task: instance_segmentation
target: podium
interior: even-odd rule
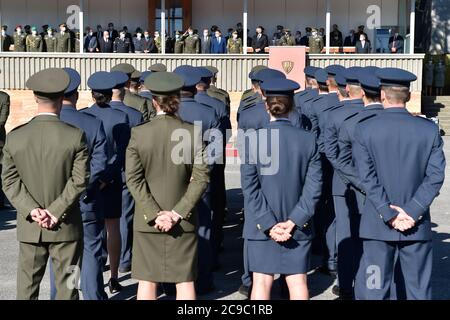
[[[269,67],[280,71],[286,74],[287,78],[294,81],[299,82],[302,91],[305,87],[305,75],[304,70],[306,63],[306,46],[291,46],[289,47],[271,47],[269,57]]]

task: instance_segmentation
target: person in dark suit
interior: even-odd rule
[[[220,122],[215,110],[211,107],[195,101],[195,96],[197,92],[196,85],[201,82],[201,74],[197,68],[185,65],[175,69],[174,73],[182,77],[185,83],[181,91],[181,100],[178,112],[179,117],[185,122],[192,124],[198,123],[201,127],[203,140],[207,146],[208,150],[216,150],[215,155],[220,158],[222,149],[223,139],[220,130]],[[212,191],[212,183],[209,183],[206,190],[197,206],[199,214],[199,227],[198,231],[199,243],[199,276],[196,283],[197,291],[201,294],[205,294],[210,292],[214,289],[213,266],[212,244],[211,240],[212,222],[211,211],[214,217],[214,212],[211,201]],[[208,160],[210,174],[217,159],[210,153]]]
[[[306,29],[305,27],[305,35],[301,38],[300,43],[301,46],[309,46],[309,38],[312,34],[312,29],[311,27],[307,27]]]
[[[248,252],[249,268],[253,275],[252,300],[269,300],[274,274],[286,275],[291,300],[309,299],[306,274],[309,269],[309,259],[313,234],[311,221],[314,213],[314,209],[320,198],[322,180],[320,158],[313,135],[291,125],[287,115],[294,109],[293,96],[299,85],[291,80],[281,79],[272,79],[262,83],[262,88],[267,98],[266,103],[271,119],[267,127],[253,132],[256,143],[249,143],[242,167],[242,187],[247,206],[245,213],[244,237],[248,242]],[[277,159],[268,159],[257,151],[262,145],[269,146],[268,154],[278,154]],[[275,144],[270,143],[273,134],[277,134],[278,139]],[[274,148],[280,148],[276,153]],[[292,140],[299,143],[292,144]]]
[[[368,42],[365,35],[363,34],[361,34],[359,38],[360,38],[358,42],[356,44],[356,53],[361,54],[366,54],[371,52],[371,46],[370,42]]]
[[[107,29],[109,36],[109,38],[113,40],[113,41],[117,38],[119,37],[119,32],[114,28],[114,24],[113,23],[109,23],[108,25],[108,29]]]
[[[103,33],[103,37],[100,38],[98,42],[99,44],[99,51],[102,53],[112,53],[114,48],[114,39],[111,39],[108,31],[104,31]]]
[[[356,46],[357,41],[358,39],[356,37],[355,32],[354,30],[350,30],[349,35],[345,38],[344,43],[344,47],[352,47]]]
[[[333,47],[342,47],[343,45],[343,39],[342,32],[339,30],[338,25],[335,24],[334,23],[332,32],[330,34],[330,46]]]
[[[108,283],[108,286],[111,293],[118,293],[122,288],[118,280],[118,273],[121,249],[120,220],[122,213],[122,173],[125,163],[125,154],[130,134],[128,115],[118,110],[113,110],[109,104],[112,97],[112,90],[116,86],[116,82],[109,72],[96,72],[88,80],[88,85],[92,92],[92,96],[96,103],[90,107],[82,110],[83,113],[94,116],[103,123],[107,141],[107,153],[108,159],[106,169],[100,181],[101,185],[102,209],[107,232],[107,249],[110,260],[111,277]]]
[[[254,53],[260,54],[264,54],[265,52],[265,48],[269,46],[269,43],[268,38],[266,34],[264,34],[264,27],[260,26],[256,28],[256,35],[253,37],[252,42],[252,46],[254,50]]]
[[[393,36],[390,37],[389,42],[389,49],[391,53],[396,54],[400,54],[404,53],[404,38],[399,34],[398,30],[395,30]]]
[[[443,151],[443,143],[438,127],[432,121],[411,115],[406,108],[406,104],[410,98],[410,84],[418,78],[414,74],[400,69],[386,68],[376,73],[381,83],[381,99],[385,110],[377,115],[358,124],[355,130],[355,142],[353,152],[361,181],[361,185],[367,196],[362,212],[360,230],[360,236],[363,241],[363,255],[356,281],[355,294],[357,300],[379,300],[388,299],[396,260],[400,263],[400,267],[407,300],[428,300],[432,298],[431,282],[432,268],[432,238],[430,206],[439,193],[445,179],[445,157]]]
[[[220,30],[216,30],[215,35],[216,36],[212,39],[211,40],[211,53],[214,54],[223,54],[227,53],[227,43],[226,39],[222,36],[222,34]]]
[[[204,54],[210,54],[211,52],[211,45],[212,39],[210,35],[209,31],[206,27],[203,32],[203,36],[201,39],[201,53]]]
[[[104,226],[104,219],[100,207],[100,180],[106,168],[107,161],[106,146],[106,136],[103,127],[102,122],[94,117],[82,113],[77,111],[76,107],[79,95],[78,88],[81,82],[81,77],[77,71],[66,67],[65,70],[71,78],[69,87],[65,91],[62,109],[60,115],[60,120],[81,129],[85,133],[88,145],[90,158],[89,164],[90,170],[90,177],[86,192],[80,198],[80,207],[82,215],[84,236],[83,241],[84,248],[83,253],[83,261],[81,271],[81,288],[84,300],[107,300],[107,296],[104,289],[102,251],[102,242]],[[56,298],[57,292],[54,281],[53,264],[50,264],[51,268],[51,296],[52,300]]]
[[[119,268],[119,273],[127,273],[131,271],[132,259],[132,244],[133,234],[132,230],[135,205],[134,201],[126,185],[125,173],[123,171],[122,208],[122,214],[120,220],[120,225],[122,242],[121,249],[121,256]],[[119,71],[114,71],[110,73],[114,78],[116,82],[110,104],[111,108],[123,112],[128,115],[130,130],[144,122],[142,113],[135,109],[124,104],[125,87],[130,79],[126,73]]]
[[[10,97],[6,92],[0,91],[0,161],[2,156],[2,151],[6,141],[6,131],[5,126],[8,120],[10,113],[10,101],[11,101]],[[0,209],[4,208],[5,204],[4,200],[5,200],[4,194],[2,190],[0,190]],[[1,169],[1,163],[0,165],[0,171]],[[1,177],[0,179],[0,185],[1,183]]]

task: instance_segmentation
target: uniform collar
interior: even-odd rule
[[[380,110],[384,109],[382,105],[383,104],[377,103],[374,103],[370,104],[366,106],[365,107],[366,110]]]
[[[195,101],[194,97],[182,97],[180,100],[183,102],[195,102]]]
[[[405,108],[407,107],[401,106],[399,106],[397,107],[386,108],[385,111],[385,112],[394,113],[405,113],[409,114],[409,111]]]
[[[76,111],[76,108],[71,104],[63,104],[61,110],[70,111]]]
[[[362,99],[353,99],[345,101],[349,104],[362,104],[364,103]]]
[[[51,113],[41,113],[37,115],[33,118],[33,120],[38,121],[59,121],[59,116],[55,114]]]

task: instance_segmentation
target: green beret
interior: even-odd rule
[[[119,71],[125,73],[129,76],[135,71],[135,67],[130,64],[126,63],[122,63],[115,66],[111,69],[112,72],[117,71]]]
[[[144,84],[147,89],[151,91],[153,95],[160,96],[169,96],[174,94],[178,94],[184,85],[184,81],[182,77],[174,73],[166,72],[157,72],[153,73],[146,78]]]
[[[216,67],[212,66],[206,66],[205,68],[207,69],[215,75],[218,73],[219,73],[219,71]]]
[[[150,66],[148,70],[152,72],[165,72],[167,71],[167,67],[163,64],[162,63],[158,63],[156,64],[152,64],[154,65]]]
[[[70,82],[70,78],[68,74],[63,69],[57,68],[50,68],[39,72],[35,74],[28,79],[25,86],[34,92],[39,93],[43,95],[55,95],[59,94],[63,95],[65,91],[69,86]]]

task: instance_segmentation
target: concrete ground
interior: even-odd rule
[[[211,295],[200,297],[202,299],[214,299],[237,300],[245,299],[237,291],[240,285],[240,279],[242,272],[242,241],[241,237],[242,223],[242,216],[241,209],[243,205],[242,192],[240,188],[240,181],[239,166],[230,159],[226,172],[229,214],[225,226],[225,250],[220,259],[221,269],[215,273],[215,282],[217,290]],[[434,241],[433,299],[450,300],[450,180],[447,179],[439,197],[432,206]],[[5,210],[0,213],[0,300],[9,299],[15,299],[18,246],[15,233],[16,215],[13,210]],[[334,282],[331,277],[312,271],[309,277],[309,284],[312,300],[332,300],[337,298],[330,292]],[[121,293],[110,298],[115,300],[130,299],[135,299],[137,287],[136,282],[131,279],[129,274],[123,274],[120,279],[125,288]],[[40,299],[49,299],[49,283],[48,274],[46,274],[41,286]],[[445,151],[448,159],[450,156],[450,138],[446,137]],[[279,298],[279,288],[276,284],[272,294],[275,299]],[[318,266],[319,257],[313,257],[313,266]],[[105,284],[108,279],[108,273],[105,271]],[[447,174],[450,174],[450,168],[447,166]]]

